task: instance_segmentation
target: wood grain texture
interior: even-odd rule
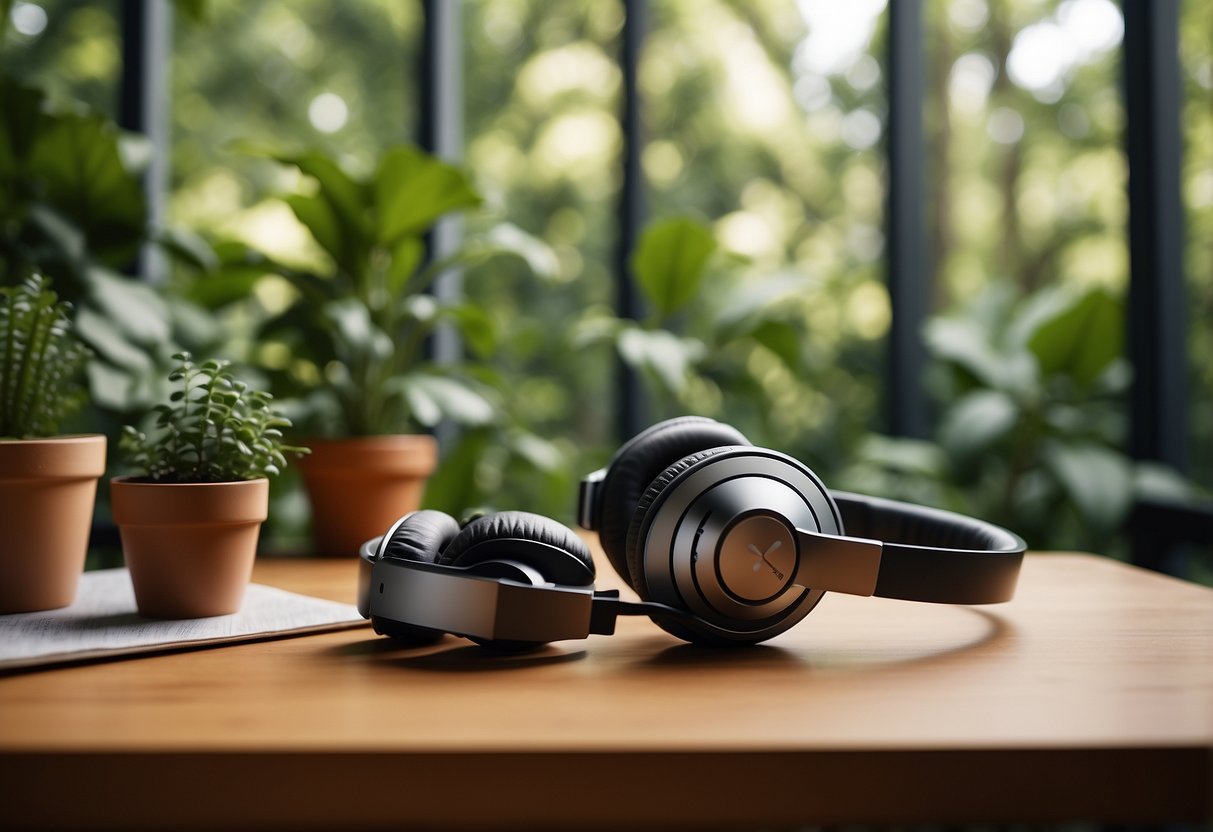
[[[430,648],[404,650],[364,629],[0,677],[0,826],[13,825],[207,828],[233,816],[263,828],[317,828],[410,822],[442,826],[715,826],[811,823],[1107,820],[1122,822],[1213,820],[1213,591],[1084,554],[1028,556],[1016,600],[993,607],[950,607],[829,595],[806,621],[763,647],[715,650],[685,646],[644,620],[623,620],[616,636],[559,645],[522,657],[495,657],[452,637]],[[254,580],[336,600],[352,601],[356,570],[349,560],[280,560],[259,562]],[[182,791],[200,778],[216,786],[203,806]],[[393,782],[390,801],[369,800],[366,783]],[[58,800],[64,782],[75,784],[73,801]],[[485,800],[460,799],[472,782]]]

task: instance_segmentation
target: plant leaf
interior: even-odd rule
[[[138,178],[124,165],[119,152],[117,131],[100,115],[81,115],[69,113],[43,117],[43,128],[36,138],[29,160],[29,174],[42,185],[48,203],[83,230],[93,251],[111,263],[119,264],[133,256],[144,235],[147,216],[144,194]]]
[[[415,373],[394,379],[389,384],[392,391],[403,394],[415,419],[423,425],[432,426],[445,417],[464,425],[477,426],[489,424],[495,420],[496,414],[494,405],[467,383],[459,379],[426,373]]]
[[[1099,531],[1106,532],[1115,529],[1125,518],[1131,503],[1134,485],[1130,463],[1124,455],[1106,447],[1087,443],[1069,443],[1051,442],[1044,448],[1045,462],[1073,503],[1084,521]]]
[[[297,218],[308,230],[319,245],[342,267],[347,267],[346,252],[346,240],[339,220],[330,203],[319,195],[309,195],[294,194],[282,197]]]
[[[497,333],[493,320],[479,304],[460,304],[445,308],[444,314],[454,320],[463,339],[480,358],[488,358],[498,346]]]
[[[717,246],[711,230],[702,223],[686,218],[674,218],[651,225],[642,236],[631,263],[634,276],[649,302],[661,318],[665,318],[682,307],[694,297],[706,273],[706,267]]]
[[[168,319],[168,311],[162,297],[149,285],[129,278],[125,278],[101,268],[91,268],[85,273],[90,294],[100,311],[104,312],[121,330],[139,342],[147,344],[160,344],[169,341],[171,334]]]
[[[691,367],[703,356],[703,344],[693,339],[685,339],[665,330],[650,330],[632,326],[623,329],[618,335],[617,348],[624,361],[635,368],[649,371],[668,390],[676,394],[685,389]]]
[[[479,206],[481,198],[463,171],[436,158],[415,147],[406,145],[391,149],[383,157],[373,180],[375,203],[379,212],[376,238],[381,244],[394,245],[403,235],[419,235],[430,227],[436,219],[449,212]]]
[[[939,442],[952,453],[962,458],[970,457],[985,450],[1008,433],[1018,421],[1020,415],[1018,407],[1006,393],[996,390],[977,390],[962,397],[947,411],[939,430]]]
[[[1034,389],[1038,383],[1037,369],[1033,356],[1023,350],[998,350],[990,343],[987,330],[969,319],[937,318],[928,322],[924,330],[925,341],[933,355],[966,371],[981,385],[989,388],[1020,392]]]
[[[560,264],[554,249],[543,240],[524,231],[513,223],[500,223],[469,244],[478,249],[483,248],[485,255],[500,254],[510,254],[518,256],[537,277],[546,280],[554,280],[560,277]]]
[[[1088,386],[1123,353],[1123,308],[1118,298],[1102,288],[1097,288],[1076,297],[1054,316],[1041,322],[1028,339],[1028,347],[1036,357],[1044,375],[1066,374],[1081,386]]]
[[[77,312],[76,325],[81,337],[92,349],[118,366],[137,371],[145,371],[152,369],[152,361],[146,352],[130,342],[110,319],[97,314],[92,309],[85,307]]]

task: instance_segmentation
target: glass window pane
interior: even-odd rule
[[[490,315],[502,337],[492,363],[506,376],[507,409],[515,420],[539,436],[556,441],[569,463],[562,483],[527,469],[485,471],[487,477],[510,476],[510,504],[543,508],[571,521],[573,478],[585,473],[609,451],[614,429],[614,353],[604,345],[586,341],[578,322],[611,314],[614,296],[615,209],[619,197],[621,137],[618,116],[621,76],[617,61],[618,38],[623,21],[621,4],[582,0],[563,2],[473,0],[464,4],[466,161],[487,199],[486,210],[469,221],[468,234],[476,234],[504,220],[545,241],[559,258],[559,277],[539,280],[521,262],[497,259],[466,273],[464,291]]]
[[[665,401],[666,415],[687,409],[733,422],[755,441],[795,452],[819,468],[836,469],[858,436],[875,423],[883,348],[890,318],[883,266],[884,120],[887,107],[880,58],[883,40],[882,2],[776,1],[740,4],[697,0],[656,0],[640,77],[650,139],[642,157],[651,190],[654,216],[693,215],[711,222],[722,248],[747,261],[713,276],[680,327],[683,334],[703,340],[711,354],[705,379],[675,402]],[[786,285],[780,303],[787,314],[789,345],[768,337],[728,340],[726,329],[731,304]]]

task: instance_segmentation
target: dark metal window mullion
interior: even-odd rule
[[[618,238],[615,256],[616,310],[621,318],[637,320],[644,315],[643,304],[631,275],[630,260],[646,218],[646,203],[641,156],[643,149],[642,114],[637,82],[639,61],[647,28],[648,0],[623,0],[625,19],[621,35],[620,63],[622,72],[621,113],[623,182],[617,209]],[[634,368],[616,358],[616,429],[621,439],[632,436],[646,426],[647,406],[640,378]]]
[[[151,146],[150,162],[143,178],[150,229],[160,229],[166,225],[171,160],[169,78],[172,39],[173,9],[170,3],[139,0],[122,0],[120,11],[122,61],[117,120],[122,129],[143,134]],[[158,282],[167,278],[167,262],[162,251],[152,245],[146,245],[140,253],[135,269],[143,279]]]
[[[1188,467],[1187,315],[1183,266],[1184,222],[1180,180],[1182,146],[1180,120],[1181,95],[1178,46],[1179,0],[1124,0],[1124,80],[1128,176],[1130,272],[1127,310],[1128,357],[1134,369],[1130,401],[1130,450],[1135,459],[1160,461],[1183,473]],[[1134,560],[1143,565],[1174,572],[1183,569],[1176,556],[1152,540],[1139,538],[1134,545]]]
[[[888,95],[887,157],[888,169],[886,270],[892,317],[889,335],[885,383],[887,428],[895,436],[926,437],[930,430],[929,406],[922,380],[927,358],[921,332],[928,313],[931,281],[927,265],[925,213],[923,114],[924,99],[923,10],[922,0],[898,0],[889,4],[887,61]]]

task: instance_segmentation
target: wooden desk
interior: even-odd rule
[[[1020,821],[1208,821],[1213,819],[1213,591],[1087,555],[1030,555],[1015,602],[993,608],[958,608],[832,595],[800,626],[763,647],[717,651],[683,646],[645,621],[623,621],[619,634],[549,648],[534,656],[497,659],[452,638],[433,648],[405,651],[365,629],[0,677],[0,827],[352,829],[358,827],[767,827],[808,823]],[[256,580],[334,599],[353,599],[355,563],[343,561],[268,561],[258,564]]]

